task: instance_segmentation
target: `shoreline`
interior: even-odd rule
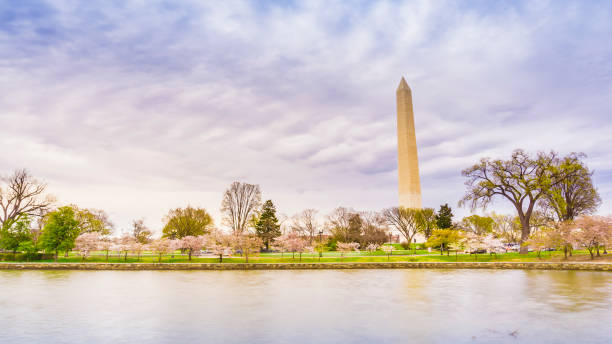
[[[137,271],[144,270],[207,270],[212,271],[235,270],[325,270],[336,269],[340,270],[355,269],[500,269],[505,270],[512,269],[535,270],[569,270],[592,271],[612,271],[612,263],[584,262],[351,262],[341,263],[337,262],[319,263],[86,263],[24,263],[0,262],[0,270],[96,270],[112,270]]]

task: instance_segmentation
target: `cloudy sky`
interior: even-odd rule
[[[148,225],[159,230],[162,216],[172,207],[191,205],[208,208],[220,224],[219,209],[223,190],[234,180],[261,184],[264,199],[272,198],[280,212],[290,215],[304,208],[318,208],[324,213],[339,205],[374,211],[397,203],[397,186],[395,90],[403,75],[413,90],[424,205],[436,207],[445,202],[454,207],[465,191],[460,171],[484,156],[508,157],[513,149],[570,151],[585,151],[604,202],[600,213],[612,213],[612,3],[600,1],[497,1],[278,1],[20,1],[0,0],[0,175],[24,167],[46,182],[59,203],[106,209],[119,230],[127,228],[132,219],[144,217]],[[469,211],[456,209],[463,216]]]

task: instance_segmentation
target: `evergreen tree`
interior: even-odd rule
[[[266,247],[266,251],[269,250],[269,245],[273,240],[281,235],[280,225],[276,216],[276,210],[274,205],[271,200],[268,200],[263,204],[260,215],[255,224],[255,228],[257,236],[262,240]]]
[[[53,252],[56,260],[59,251],[65,251],[67,252],[73,248],[75,244],[75,240],[80,233],[79,223],[75,216],[75,211],[70,207],[66,206],[60,208],[53,212],[49,213],[47,222],[42,232],[40,240],[41,247],[48,252]]]
[[[443,204],[445,205],[441,205],[437,215],[436,216],[437,227],[440,229],[444,229],[451,228],[452,226],[452,218],[453,216],[451,207],[448,206],[448,204]]]

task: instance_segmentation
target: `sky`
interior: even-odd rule
[[[207,208],[221,227],[220,206],[223,192],[234,180],[261,185],[263,199],[272,199],[280,212],[289,216],[306,208],[317,208],[322,215],[341,205],[361,210],[377,210],[398,204],[395,91],[403,75],[412,88],[424,206],[435,207],[448,202],[458,218],[471,210],[456,208],[466,189],[460,172],[483,157],[508,158],[514,149],[585,153],[603,202],[599,213],[612,214],[612,2],[599,1],[208,1],[0,1],[0,174],[7,175],[22,167],[47,184],[58,203],[107,210],[118,231],[127,230],[132,220],[142,218],[153,229],[159,230],[167,210],[188,205]],[[497,201],[489,210],[511,212],[506,203]]]

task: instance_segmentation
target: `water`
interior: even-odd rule
[[[498,342],[505,343],[559,343],[563,342],[612,343],[612,273],[567,271],[479,270],[325,270],[316,271],[0,271],[0,342],[23,343],[114,343],[135,342],[168,343],[478,343]]]

